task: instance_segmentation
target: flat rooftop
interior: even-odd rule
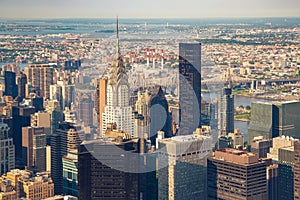
[[[234,149],[230,148],[226,148],[222,149],[219,149],[215,151],[215,154],[214,159],[225,161],[233,163],[245,165],[249,165],[254,164],[259,162],[259,158],[257,154],[241,150]]]

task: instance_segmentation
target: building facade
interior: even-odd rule
[[[15,148],[13,142],[13,140],[10,135],[10,129],[7,124],[1,123],[0,124],[0,175],[1,175],[15,168]]]
[[[171,126],[172,120],[169,112],[169,108],[168,103],[166,99],[165,94],[161,87],[157,87],[153,92],[151,96],[150,103],[150,132],[149,137],[151,141],[151,144],[154,145],[155,143],[155,138],[157,137],[157,133],[158,131],[162,131],[164,132],[166,137],[171,135]]]
[[[179,98],[180,110],[179,135],[187,135],[193,132],[197,128],[201,128],[201,65],[201,43],[180,43],[179,46]]]
[[[218,102],[218,128],[221,135],[226,135],[234,132],[234,95],[232,95],[232,89],[230,88],[224,88],[221,93],[221,95]]]
[[[186,199],[206,199],[207,195],[207,190],[206,177],[207,171],[206,160],[212,148],[212,141],[210,137],[196,134],[191,135],[177,136],[170,138],[158,140],[158,148],[160,149],[158,157],[158,164],[159,168],[158,173],[158,198],[161,199],[177,200]]]
[[[294,198],[295,200],[299,200],[300,198],[300,142],[298,141],[294,143]]]
[[[119,129],[134,136],[134,122],[133,117],[132,108],[129,102],[130,98],[130,86],[128,82],[128,78],[122,57],[120,51],[119,44],[118,27],[117,23],[117,44],[116,53],[114,56],[113,61],[110,67],[109,72],[109,78],[107,84],[107,89],[106,94],[107,96],[106,103],[102,117],[103,121],[102,122],[102,134],[104,134],[106,130],[109,123],[116,123]]]
[[[47,136],[45,132],[43,127],[23,127],[22,130],[22,153],[23,161],[24,165],[28,167],[28,169],[34,172],[41,172],[46,171],[46,138]]]
[[[208,200],[218,199],[229,200],[235,199],[243,200],[264,200],[268,198],[267,182],[266,175],[266,163],[258,160],[258,155],[244,151],[228,148],[230,149],[220,149],[215,151],[215,155],[208,159]]]
[[[248,128],[248,132],[249,138],[248,136],[249,143],[255,137],[262,136],[266,139],[272,138],[280,136],[289,136],[295,138],[300,139],[300,125],[297,120],[300,116],[300,101],[289,101],[285,102],[255,102],[251,104],[251,119],[250,124]]]
[[[278,167],[278,189],[279,187],[278,194],[278,199],[283,200],[290,200],[294,199],[294,150],[294,146],[289,146],[291,147],[284,147],[279,149],[278,156],[278,162],[279,160]]]
[[[49,65],[31,65],[26,68],[25,69],[24,71],[27,77],[27,83],[31,84],[31,85],[35,90],[37,94],[41,96],[45,99],[49,99],[50,97],[50,85],[54,84],[53,83],[54,74],[54,70],[53,66]]]

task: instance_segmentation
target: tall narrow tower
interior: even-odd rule
[[[179,46],[179,94],[180,110],[179,135],[188,135],[192,133],[197,128],[201,128],[201,43],[180,43]]]
[[[132,108],[129,103],[130,96],[130,87],[128,82],[128,78],[121,54],[120,52],[119,43],[118,18],[117,21],[117,26],[116,30],[117,40],[116,53],[115,55],[109,71],[109,77],[107,85],[107,89],[106,104],[104,110],[103,117],[102,130],[102,134],[104,134],[106,130],[109,123],[116,123],[119,130],[121,130],[132,135],[134,134],[134,123],[133,119]]]
[[[161,67],[163,70],[164,66],[164,50],[162,50],[161,57]]]
[[[147,67],[149,67],[150,53],[148,48],[146,49],[147,55]]]

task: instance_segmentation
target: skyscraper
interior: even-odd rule
[[[80,125],[74,125],[69,128],[67,135],[68,139],[67,150],[67,155],[62,158],[63,172],[63,194],[65,194],[77,196],[78,192],[78,148],[81,142],[81,138],[85,137],[84,136],[84,132]]]
[[[1,123],[0,124],[0,175],[1,175],[15,168],[15,148],[13,143],[13,139],[11,138],[10,133],[9,134],[10,129],[7,124]]]
[[[259,158],[267,158],[267,154],[270,152],[270,148],[272,145],[272,140],[268,139],[264,139],[261,135],[261,137],[255,137],[251,142],[251,152],[258,154]]]
[[[97,89],[96,94],[95,107],[97,113],[99,124],[100,136],[102,136],[103,120],[103,118],[102,114],[104,111],[107,99],[107,94],[106,96],[107,88],[107,79],[105,78],[98,80]]]
[[[36,173],[37,172],[42,172],[46,171],[46,134],[43,127],[23,127],[22,130],[22,154],[24,165],[28,167],[28,169]]]
[[[70,109],[71,104],[75,102],[75,85],[69,84],[68,82],[62,81],[57,81],[57,84],[53,85],[51,85],[49,90],[50,92],[49,96],[50,100],[58,100],[62,109],[65,109],[65,107],[69,107]]]
[[[24,99],[26,96],[26,90],[27,76],[25,74],[21,74],[18,78],[18,96],[22,99]]]
[[[201,43],[180,43],[179,46],[179,98],[180,110],[179,135],[187,135],[193,132],[197,128],[201,128],[201,65]]]
[[[79,175],[78,179],[79,183],[79,191],[78,197],[81,199],[92,200],[103,199],[117,199],[121,200],[132,199],[138,199],[138,174],[134,174],[128,173],[114,169],[102,163],[95,158],[91,154],[91,146],[89,146],[88,150],[80,150],[79,155]],[[125,164],[126,166],[127,161],[119,155],[112,155],[113,152],[106,152],[110,157],[111,162],[117,162],[121,165]],[[117,146],[128,150],[130,150],[126,148],[132,148],[133,143],[129,143],[127,144],[124,143]],[[94,145],[93,149],[102,143],[93,142],[95,143],[88,145]],[[85,144],[80,147],[84,148]]]
[[[165,134],[165,136],[170,136],[171,134],[171,117],[169,112],[168,103],[166,99],[165,94],[160,86],[153,91],[153,92],[151,96],[150,103],[150,133],[149,137],[151,141],[152,146],[153,145],[155,144],[155,140],[158,131],[163,131]]]
[[[13,140],[15,147],[16,166],[19,167],[23,167],[22,160],[22,127],[30,126],[31,120],[31,119],[30,115],[34,113],[35,112],[35,108],[30,106],[30,107],[23,106],[19,106],[17,107],[13,107],[12,110],[13,123],[12,134]]]
[[[267,199],[268,195],[267,187],[266,170],[266,163],[259,160],[258,155],[244,151],[237,150],[233,149],[220,149],[216,150],[214,156],[208,159],[207,168],[208,166],[208,199],[214,200],[217,199],[230,200],[234,199],[255,200],[263,200]]]
[[[18,86],[16,84],[16,73],[8,71],[6,71],[4,72],[5,82],[5,91],[4,95],[13,97],[13,98],[17,97],[18,93]]]
[[[212,148],[212,144],[211,137],[195,134],[189,134],[191,135],[177,136],[166,139],[158,140],[158,146],[159,150],[158,161],[159,170],[158,171],[158,198],[161,199],[177,200],[186,199],[206,199],[207,195],[207,183],[206,185],[207,169],[206,160]]]
[[[277,200],[279,199],[278,194],[278,189],[279,191],[278,184],[278,164],[272,164],[274,165],[269,165],[267,168],[267,177],[268,195],[268,200]]]
[[[51,136],[50,142],[51,146],[51,176],[54,183],[54,193],[57,194],[62,194],[63,184],[63,168],[62,159],[66,154],[67,156],[67,141],[68,131],[70,127],[70,123],[61,123],[56,130]]]
[[[49,99],[50,95],[50,85],[52,85],[53,84],[54,70],[53,66],[49,65],[31,65],[27,67],[24,70],[27,77],[27,82],[31,84],[35,89],[37,94],[42,96],[45,99]]]
[[[248,137],[249,143],[255,136],[262,136],[267,139],[276,137],[281,136],[289,136],[295,138],[300,139],[300,124],[298,120],[300,116],[300,101],[288,101],[284,102],[255,102],[251,104],[251,119],[250,124],[248,128]]]
[[[93,123],[93,106],[94,104],[91,98],[90,94],[82,94],[78,103],[78,120],[81,120],[84,124],[86,126],[91,126]]]
[[[294,175],[294,198],[295,200],[299,200],[300,198],[300,142],[298,141],[294,143]]]
[[[226,135],[234,132],[234,97],[232,94],[232,89],[230,88],[224,88],[221,93],[220,100],[219,98],[218,105],[218,128],[220,132],[221,135]]]
[[[120,51],[119,45],[119,41],[118,20],[117,23],[117,42],[116,53],[114,57],[113,61],[109,70],[109,78],[107,84],[107,97],[103,115],[103,121],[102,134],[106,131],[108,123],[116,123],[119,129],[123,131],[132,135],[133,137],[134,131],[134,124],[133,117],[132,108],[129,103],[130,95],[130,85],[129,85],[125,67],[122,58]]]
[[[289,146],[291,147],[284,147],[279,149],[278,154],[278,162],[279,160],[278,167],[278,189],[279,187],[278,194],[278,199],[283,200],[290,200],[294,199],[294,150],[294,146]]]
[[[137,95],[137,99],[135,103],[135,109],[136,113],[135,120],[135,127],[134,125],[135,130],[134,137],[137,137],[144,138],[144,134],[149,134],[150,128],[150,97],[151,97],[148,91],[147,90],[143,93],[140,91],[138,91]]]

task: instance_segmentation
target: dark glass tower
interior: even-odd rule
[[[10,96],[14,98],[17,97],[18,93],[18,88],[16,84],[16,73],[8,71],[5,71],[4,75],[5,79],[5,94],[6,96]]]
[[[218,107],[218,115],[219,122],[218,127],[221,134],[222,135],[226,135],[229,133],[233,133],[234,131],[234,97],[232,94],[232,89],[230,88],[224,88],[221,93],[221,96],[219,100]]]
[[[248,140],[250,143],[253,138],[258,136],[262,136],[266,139],[272,138],[280,136],[287,136],[295,138],[300,140],[300,125],[299,121],[300,113],[300,101],[287,101],[285,102],[252,102],[251,107],[251,120],[248,129]]]
[[[24,107],[20,106],[18,107],[13,107],[12,110],[13,123],[12,134],[13,140],[15,147],[16,166],[17,168],[21,168],[24,167],[22,161],[22,127],[30,126],[30,119],[31,121],[30,115],[36,112],[34,107]]]
[[[27,81],[27,76],[25,74],[21,74],[19,78],[18,79],[18,96],[22,98],[23,100],[26,96],[26,89],[25,89]]]
[[[122,200],[131,199],[138,199],[138,179],[139,174],[123,172],[106,165],[95,158],[94,155],[101,153],[104,155],[109,155],[109,161],[116,163],[120,167],[124,166],[129,164],[130,160],[126,155],[124,157],[113,150],[113,144],[105,144],[105,142],[99,141],[96,140],[87,144],[87,143],[81,145],[79,149],[78,166],[78,195],[79,199],[94,200],[101,199],[105,199],[109,200],[116,199]],[[134,150],[133,142],[129,141],[129,142],[120,143],[116,145],[118,147],[124,150],[128,150],[130,151]]]
[[[51,145],[51,176],[54,183],[54,193],[57,194],[62,194],[63,184],[63,167],[62,158],[67,155],[67,138],[68,130],[70,129],[71,125],[70,123],[64,122],[60,124],[59,124],[58,128],[55,133],[51,135],[50,143]]]
[[[179,90],[180,110],[179,135],[183,135],[192,134],[195,130],[201,126],[201,43],[180,43],[179,46]]]

